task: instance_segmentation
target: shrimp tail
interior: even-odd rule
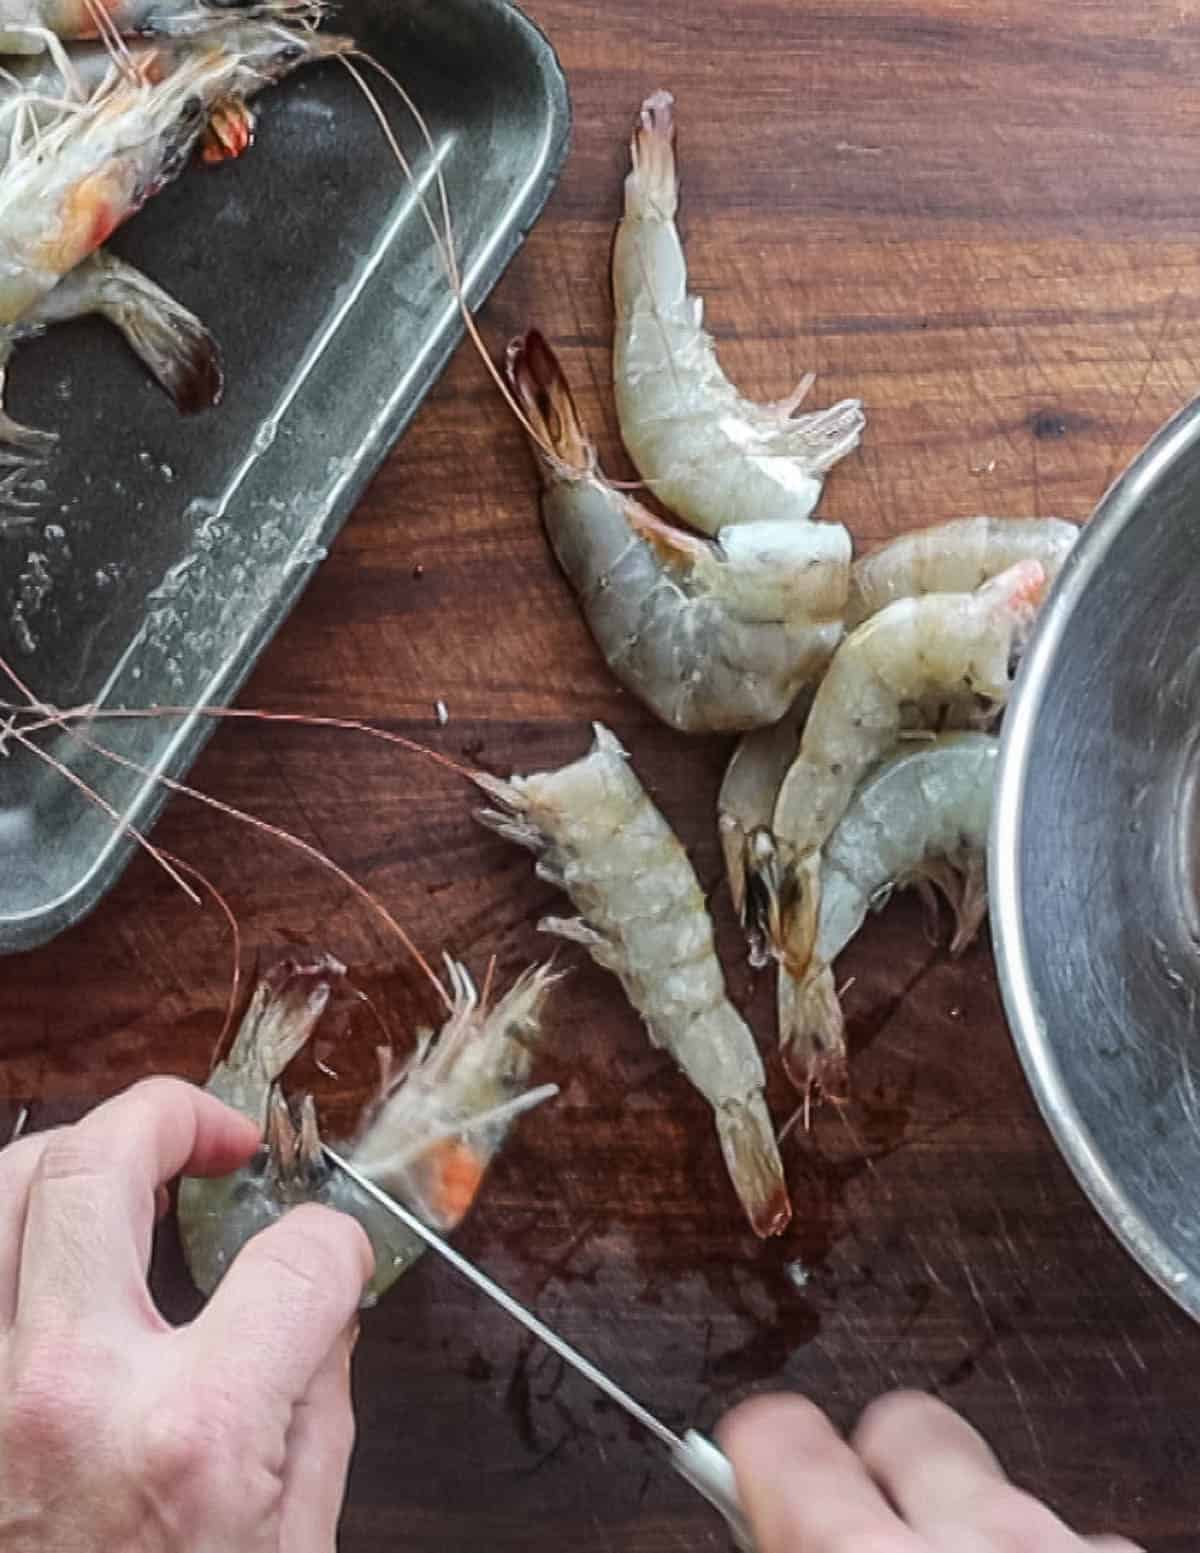
[[[787,879],[775,837],[768,828],[759,825],[745,837],[737,870],[740,885],[734,885],[735,902],[740,895],[739,915],[750,947],[750,964],[761,969],[767,962],[770,950],[782,943],[784,935],[784,915],[788,904]]]
[[[643,101],[631,143],[631,170],[625,184],[625,213],[628,218],[673,221],[678,210],[678,182],[675,147],[674,97],[668,92],[660,89]]]
[[[510,343],[506,352],[505,367],[508,384],[538,439],[534,445],[543,475],[553,478],[581,479],[595,473],[597,464],[596,450],[584,428],[566,377],[558,358],[539,331],[531,330]]]
[[[847,1088],[847,1048],[844,1018],[831,967],[814,963],[802,978],[795,978],[781,965],[778,986],[778,1016],[782,1061],[788,1077],[799,1092],[806,1096],[821,1094],[833,1099],[844,1098]]]
[[[273,1086],[291,1061],[306,1045],[327,1005],[334,982],[345,974],[345,967],[331,956],[324,953],[288,956],[260,977],[224,1066],[228,1071],[257,1076],[268,1087]]]
[[[949,952],[954,958],[960,956],[975,939],[986,915],[988,900],[986,863],[982,854],[971,852],[955,859],[929,858],[925,860],[912,881],[921,892],[929,892],[928,904],[936,918],[936,903],[932,892],[940,892],[951,908],[955,921],[955,929],[950,941]]]
[[[790,1222],[792,1211],[782,1172],[773,1127],[761,1092],[755,1092],[747,1098],[727,1101],[714,1109],[719,1141],[727,1169],[754,1233],[762,1239],[781,1234]]]
[[[117,329],[183,415],[196,413],[219,404],[223,390],[223,373],[218,345],[204,325],[151,279],[131,265],[102,250],[88,257],[55,288],[35,316],[38,323],[52,323],[93,313],[101,315]]]

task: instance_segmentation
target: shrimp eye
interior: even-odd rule
[[[282,65],[292,65],[298,63],[303,59],[305,51],[299,43],[292,43],[282,49],[279,57]]]

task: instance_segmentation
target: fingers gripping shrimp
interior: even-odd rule
[[[671,96],[661,91],[645,101],[632,144],[632,169],[625,186],[625,213],[617,233],[612,270],[616,317],[613,367],[615,395],[622,437],[634,463],[657,497],[687,522],[710,536],[735,523],[808,518],[819,501],[825,472],[858,445],[864,423],[860,400],[846,400],[818,413],[794,414],[812,380],[808,378],[788,400],[770,406],[745,399],[726,378],[717,360],[714,342],[702,327],[702,302],[688,294],[686,263],[675,223],[678,195]]]
[[[624,751],[609,730],[597,725],[592,752],[560,770],[503,781],[482,775],[474,779],[502,808],[480,814],[482,822],[538,855],[537,873],[568,894],[581,915],[569,920],[545,918],[541,928],[582,944],[596,962],[615,974],[645,1024],[653,1044],[666,1050],[712,1107],[728,1172],[753,1228],[760,1237],[782,1232],[791,1212],[779,1154],[763,1094],[765,1075],[751,1032],[728,999],[702,891],[683,848],[630,769]]]
[[[846,1088],[846,1050],[844,1021],[832,970],[834,960],[858,933],[869,910],[879,910],[894,888],[914,884],[943,892],[957,919],[950,953],[959,954],[976,935],[986,910],[986,847],[999,745],[994,736],[957,732],[901,752],[884,763],[863,782],[823,849],[820,872],[820,905],[814,953],[801,979],[780,976],[780,1026],[789,1033],[782,1050],[785,1067],[798,1089],[836,1095]]]
[[[1078,525],[1058,518],[1016,519],[972,517],[954,520],[904,534],[854,563],[846,623],[849,631],[896,599],[932,593],[969,592],[1020,561],[1033,560],[1042,564],[1049,585],[1054,581],[1079,535]]]
[[[557,1092],[554,1086],[527,1089],[543,1004],[555,977],[545,967],[525,973],[493,1009],[482,1007],[465,969],[447,961],[453,1008],[438,1037],[422,1032],[414,1058],[393,1075],[383,1058],[380,1095],[365,1113],[347,1155],[357,1168],[443,1233],[453,1230],[466,1215],[515,1117]],[[184,1179],[179,1194],[179,1227],[191,1275],[202,1293],[210,1294],[243,1243],[301,1201],[315,1201],[351,1214],[368,1231],[377,1266],[362,1303],[370,1305],[423,1254],[424,1245],[340,1172],[330,1170],[322,1150],[315,1107],[310,1095],[290,1109],[276,1085],[284,1069],[310,1037],[344,968],[327,955],[286,961],[260,980],[229,1057],[212,1073],[209,1089],[265,1127],[265,1146],[247,1168],[219,1180]]]
[[[687,732],[739,730],[775,722],[788,708],[801,687],[824,671],[840,639],[851,557],[850,535],[838,524],[750,524],[720,532],[715,545],[663,522],[604,480],[556,357],[539,334],[532,333],[509,347],[509,382],[539,440],[534,445],[543,482],[542,513],[555,554],[577,594],[593,636],[616,677],[669,725]]]
[[[867,772],[895,749],[903,730],[905,705],[958,688],[999,706],[1007,700],[1015,664],[1045,588],[1045,571],[1036,560],[1019,563],[970,594],[932,594],[891,604],[845,639],[815,697],[797,755],[781,787],[772,821],[776,852],[760,871],[766,919],[761,925],[790,975],[803,976],[813,949],[820,906],[820,852]]]

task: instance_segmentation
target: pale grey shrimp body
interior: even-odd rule
[[[844,1023],[833,972],[834,960],[858,933],[869,911],[879,909],[894,888],[915,884],[941,892],[951,904],[956,924],[950,952],[959,954],[976,935],[986,910],[986,850],[999,748],[996,737],[979,733],[954,733],[903,750],[882,764],[864,781],[821,852],[819,917],[813,954],[802,978],[780,977],[780,1026],[790,1032],[783,1049],[784,1063],[797,1088],[837,1094],[846,1086],[846,1049]]]
[[[765,862],[759,882],[767,905],[761,928],[781,962],[781,973],[802,977],[813,951],[819,911],[821,851],[867,773],[895,750],[905,729],[905,707],[931,695],[958,688],[998,706],[1006,702],[1017,661],[1045,588],[1045,574],[1039,562],[1023,561],[970,594],[935,594],[900,600],[873,616],[845,639],[818,690],[801,738],[800,749],[781,786],[771,824],[777,854]]]
[[[542,929],[582,944],[596,962],[617,976],[655,1044],[667,1052],[712,1108],[727,1170],[752,1227],[761,1237],[781,1232],[791,1216],[787,1190],[764,1094],[765,1072],[750,1030],[729,1001],[703,893],[682,846],[633,773],[619,743],[609,731],[597,725],[592,752],[560,770],[502,780],[478,775],[476,781],[502,808],[482,813],[482,822],[538,855],[537,873],[567,893],[580,915],[570,920],[545,918]]]
[[[492,1009],[482,1008],[466,970],[448,961],[452,1009],[438,1037],[423,1032],[413,1059],[394,1074],[385,1066],[380,1092],[343,1152],[358,1169],[444,1234],[456,1228],[469,1209],[516,1116],[555,1093],[554,1085],[528,1089],[543,1003],[554,978],[545,967],[526,973]],[[179,1194],[179,1226],[190,1273],[201,1292],[209,1295],[245,1242],[301,1202],[317,1202],[352,1214],[369,1233],[377,1265],[362,1302],[369,1306],[422,1254],[425,1244],[325,1159],[311,1095],[291,1109],[276,1085],[284,1067],[311,1037],[342,967],[323,955],[310,962],[288,962],[260,982],[229,1059],[215,1071],[207,1087],[265,1128],[265,1145],[247,1168],[219,1180],[184,1179]]]
[[[933,593],[969,592],[1020,561],[1033,560],[1042,565],[1049,585],[1055,580],[1078,538],[1079,525],[1059,518],[1014,519],[977,516],[948,521],[900,535],[853,564],[846,623],[849,631],[897,599]]]
[[[774,722],[785,712],[802,686],[819,678],[840,641],[851,559],[851,537],[841,525],[754,523],[722,531],[715,544],[667,524],[604,480],[558,361],[541,336],[533,333],[509,347],[509,382],[539,440],[534,443],[543,482],[542,513],[554,551],[576,594],[597,644],[619,681],[671,726],[689,732],[741,730]]]
[[[720,367],[712,338],[702,327],[702,302],[688,293],[686,263],[675,220],[678,200],[672,98],[661,91],[645,102],[632,144],[633,167],[626,181],[624,215],[617,232],[612,268],[616,321],[613,362],[614,390],[622,438],[637,468],[657,497],[681,518],[709,536],[735,523],[807,519],[819,502],[825,473],[858,445],[864,424],[861,402],[853,398],[813,414],[795,414],[812,380],[808,378],[791,398],[774,405],[749,401],[731,384]]]

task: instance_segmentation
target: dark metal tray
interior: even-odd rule
[[[16,354],[9,406],[19,420],[61,433],[35,526],[0,535],[0,652],[39,697],[54,705],[201,706],[228,703],[305,586],[369,479],[404,429],[462,337],[462,324],[420,208],[348,73],[332,61],[300,73],[264,97],[257,144],[242,161],[210,171],[191,169],[114,239],[113,249],[144,269],[207,322],[223,346],[227,383],[223,404],[200,418],[181,419],[111,330],[91,321],[56,328]],[[548,41],[506,0],[347,0],[325,25],[351,32],[405,84],[429,124],[448,191],[468,298],[476,306],[494,285],[546,202],[565,156],[571,123],[565,81]],[[0,953],[41,945],[90,911],[116,879],[136,843],[65,778],[16,745],[0,761]],[[196,757],[213,724],[203,717],[103,723],[103,741],[138,764],[179,778]],[[55,735],[45,747],[130,822],[145,830],[163,805],[164,788]],[[387,111],[433,210],[432,156],[397,102]],[[0,700],[20,699],[4,683]]]

